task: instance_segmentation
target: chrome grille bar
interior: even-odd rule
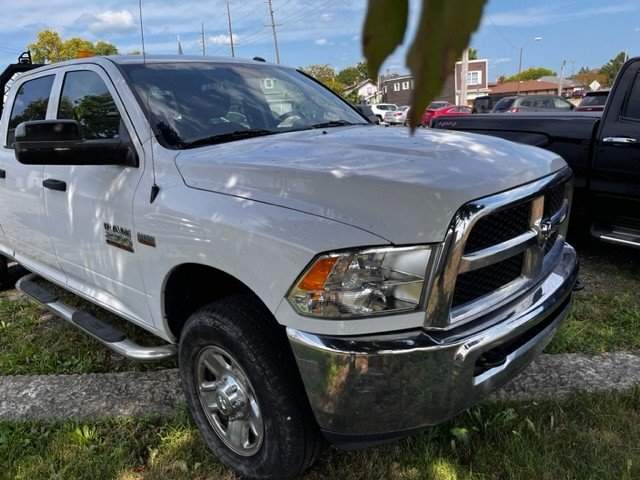
[[[474,201],[462,207],[454,217],[438,260],[438,272],[431,282],[430,294],[427,298],[425,325],[429,328],[446,329],[463,324],[504,305],[525,292],[541,279],[551,262],[549,257],[557,255],[558,249],[550,247],[547,242],[563,242],[566,234],[572,189],[571,170],[567,168],[542,179],[500,194]],[[465,245],[475,225],[481,219],[524,203],[530,204],[529,229],[507,240],[469,252],[465,252]],[[511,276],[504,278],[509,282],[494,291],[452,308],[458,275],[468,275],[481,269],[490,267],[524,253],[522,274],[515,279]],[[564,184],[564,199],[556,212],[545,212],[545,194]],[[551,208],[557,208],[557,195]],[[545,218],[545,213],[552,214],[550,218]],[[464,294],[457,302],[463,302]]]

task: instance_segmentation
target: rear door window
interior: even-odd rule
[[[12,108],[8,128],[6,143],[7,147],[12,147],[14,142],[15,129],[18,124],[26,121],[41,120],[45,120],[49,100],[55,75],[48,75],[31,80],[24,83],[20,86],[15,98]]]

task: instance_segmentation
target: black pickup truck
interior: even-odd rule
[[[495,136],[551,150],[561,155],[573,170],[575,177],[574,209],[579,208],[589,215],[592,235],[608,242],[640,248],[640,57],[628,60],[619,72],[603,112],[597,113],[583,112],[575,113],[488,114],[451,117],[441,116],[434,119],[430,126],[435,128],[459,130]]]

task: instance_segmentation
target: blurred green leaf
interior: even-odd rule
[[[421,115],[428,103],[440,93],[448,76],[454,72],[456,59],[460,58],[462,51],[468,46],[471,34],[477,29],[486,0],[423,0],[418,28],[407,55],[406,62],[413,76],[415,87],[411,104],[410,123],[413,130],[420,123]],[[367,13],[363,29],[363,51],[368,63],[371,78],[375,79],[383,62],[403,40],[407,25],[408,11],[408,0],[395,1],[383,0],[369,0]]]
[[[415,87],[412,100],[412,108],[410,112],[410,122],[413,130],[419,123],[421,115],[427,104],[440,93],[447,77],[454,72],[456,59],[460,57],[463,50],[468,46],[471,34],[478,27],[486,0],[423,0],[423,6],[416,34],[407,55],[407,64],[414,78]]]
[[[368,63],[370,78],[376,79],[383,62],[403,41],[407,25],[408,11],[408,0],[369,0],[367,12],[363,28],[363,51]]]

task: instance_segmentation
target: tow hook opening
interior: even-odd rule
[[[483,353],[478,359],[475,364],[474,371],[474,376],[478,376],[492,369],[502,365],[506,362],[507,354],[503,352],[498,349],[494,349]]]
[[[579,279],[577,279],[575,284],[573,288],[573,292],[576,292],[581,291],[585,288],[585,284]]]

